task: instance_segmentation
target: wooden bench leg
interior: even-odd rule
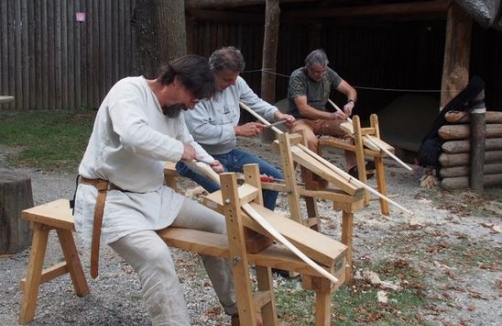
[[[81,297],[89,293],[89,289],[81,263],[77,250],[73,236],[72,231],[59,229],[58,228],[57,232],[67,266],[69,272],[77,295]]]
[[[346,282],[352,281],[353,269],[352,255],[353,237],[353,213],[343,211],[342,216],[342,237],[341,242],[347,246],[346,257],[346,265],[347,265],[346,269],[345,278]]]
[[[379,193],[383,195],[383,196],[387,196],[387,188],[386,184],[384,167],[383,158],[381,157],[376,157],[374,158],[376,173],[377,188],[379,192]],[[385,200],[381,198],[378,200],[380,201],[381,213],[385,215],[389,215],[389,203]]]
[[[333,284],[326,278],[310,276],[304,275],[302,281],[305,289],[314,290],[316,294],[315,313],[315,326],[331,326],[331,309],[332,293],[334,290]]]
[[[262,294],[262,298],[258,300],[255,300],[261,310],[263,322],[264,325],[279,325],[275,304],[275,300],[272,275],[271,269],[267,267],[260,266],[256,266],[256,271],[258,287],[258,293]]]
[[[48,241],[49,229],[38,223],[33,223],[33,238],[29,261],[26,281],[23,288],[23,297],[20,312],[19,323],[24,325],[30,323],[34,318],[38,295],[39,288],[41,281],[42,272],[45,256]]]

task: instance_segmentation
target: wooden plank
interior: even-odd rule
[[[62,110],[60,109],[65,109],[64,96],[65,98],[64,91],[65,92],[62,73],[63,58],[62,54],[64,45],[62,39],[62,5],[61,0],[55,0],[54,3],[54,13],[53,17],[54,33],[54,47],[53,51],[54,73],[54,82],[53,89],[54,105],[53,109]]]
[[[8,32],[8,16],[7,1],[0,1],[0,33],[3,37],[0,38],[0,63],[7,66],[9,58],[9,47],[8,36],[12,34]],[[8,88],[10,83],[8,83],[9,77],[8,73],[2,72],[4,73],[0,73],[0,94],[12,94]],[[10,105],[5,104],[2,106],[10,109]]]
[[[382,140],[371,135],[367,133],[372,131],[367,131],[363,133],[363,140],[364,146],[374,151],[380,152],[382,147],[390,151],[394,151],[393,147]],[[348,122],[343,122],[345,123],[340,124],[340,128],[342,129],[350,135],[353,136],[354,134],[354,129],[352,124]],[[361,128],[362,131],[368,128]]]
[[[15,81],[15,89],[16,107],[20,110],[26,110],[23,91],[23,53],[22,42],[23,26],[21,8],[21,1],[15,1],[14,9],[15,11],[14,19],[13,23],[14,39],[13,55],[13,64],[14,70],[11,78]]]
[[[76,96],[79,107],[89,104],[88,99],[87,65],[88,56],[87,55],[88,47],[89,47],[87,35],[87,31],[89,24],[89,12],[87,3],[83,0],[78,0],[79,4],[78,11],[86,13],[86,23],[77,23],[77,43],[76,52],[77,50],[75,61],[76,59],[76,69],[75,80],[82,86],[76,88]]]
[[[295,162],[297,162],[301,165],[322,177],[332,183],[350,195],[355,195],[359,188],[347,182],[347,179],[334,171],[330,169],[326,169],[326,166],[312,157],[296,146],[291,147],[291,149]]]
[[[79,108],[75,101],[75,90],[80,86],[76,79],[76,71],[75,67],[76,57],[76,53],[75,49],[76,45],[76,35],[75,30],[76,18],[75,1],[67,1],[64,13],[66,20],[65,24],[66,28],[65,41],[67,45],[65,55],[66,69],[63,73],[65,81],[67,101],[67,109],[74,110]]]
[[[68,267],[66,262],[61,262],[42,270],[41,275],[40,284],[42,284],[50,281],[54,279],[67,273],[68,273]],[[25,291],[26,281],[26,277],[21,279],[19,285],[19,289],[24,292]]]
[[[242,224],[241,213],[241,208],[239,205],[239,198],[237,190],[236,173],[223,173],[220,175],[221,183],[221,188],[224,205],[224,213],[227,227],[228,243],[232,260],[231,266],[236,290],[236,295],[238,306],[238,310],[240,319],[244,319],[250,321],[249,325],[256,325],[256,308],[253,303],[251,293],[252,293],[251,282],[249,272],[249,267],[248,256],[246,253],[246,244],[244,234],[244,228]]]
[[[225,258],[230,259],[230,253],[227,236],[225,235],[196,230],[171,227],[157,232],[162,239],[170,246],[205,255]]]
[[[39,289],[41,283],[43,267],[48,240],[49,230],[45,229],[44,226],[38,223],[34,223],[33,228],[33,234],[32,247],[30,251],[30,256],[28,265],[26,281],[24,286],[23,297],[20,310],[19,324],[27,324],[33,320],[35,313]]]
[[[291,135],[286,133],[280,134],[278,139],[279,145],[280,155],[282,163],[283,175],[284,176],[286,185],[290,215],[292,219],[300,223],[303,223],[298,188],[296,181],[296,170],[293,158],[290,150],[291,142],[295,137],[299,142],[303,138],[298,134]]]
[[[314,230],[308,228],[301,224],[290,219],[288,219],[261,206],[251,202],[250,206],[255,210],[263,217],[277,230],[310,258],[323,265],[329,267],[333,266],[337,257],[344,254],[348,247],[327,236]]]
[[[28,76],[29,93],[27,96],[28,107],[31,109],[35,109],[38,106],[39,90],[36,86],[38,80],[38,76],[36,72],[36,63],[38,56],[35,49],[36,45],[36,36],[37,32],[36,19],[39,15],[35,8],[39,4],[28,7],[26,4],[27,17],[28,27],[27,25],[28,33],[28,41],[29,51],[27,67],[29,67]]]
[[[104,11],[102,13],[103,15],[101,19],[104,21],[104,31],[102,31],[104,37],[103,39],[104,43],[102,43],[103,47],[103,60],[101,68],[103,69],[104,73],[104,82],[100,90],[100,94],[106,94],[111,86],[114,84],[114,80],[112,76],[113,62],[112,60],[113,56],[114,43],[113,32],[113,28],[112,21],[116,21],[115,14],[112,10],[112,1],[104,1],[105,5]],[[99,94],[100,102],[102,97]]]
[[[30,29],[30,22],[28,18],[28,13],[27,0],[20,0],[21,19],[20,21],[22,25],[21,32],[21,36],[20,47],[18,50],[18,56],[20,57],[20,61],[22,73],[19,75],[22,79],[22,87],[21,89],[23,97],[23,110],[30,110],[30,98],[32,93],[32,89],[30,83],[30,71],[33,69],[30,65],[30,57],[31,49],[29,41]]]
[[[58,200],[51,202],[27,209],[22,211],[22,217],[30,221],[40,223],[47,226],[55,228],[59,228],[63,229],[74,230],[74,221],[72,213],[67,199],[58,199]]]
[[[404,3],[386,4],[364,5],[330,8],[320,8],[308,9],[304,8],[284,13],[283,21],[288,22],[293,22],[300,19],[329,18],[333,19],[340,18],[378,17],[388,18],[386,19],[409,17],[420,17],[423,15],[430,18],[431,16],[440,18],[444,17],[450,2],[449,0],[439,0],[437,1],[409,2]]]
[[[49,86],[50,82],[49,73],[49,52],[48,48],[49,38],[48,11],[48,0],[40,0],[43,4],[41,11],[42,16],[40,29],[42,49],[41,47],[41,58],[42,72],[39,77],[42,83],[42,109],[48,109],[51,104],[49,100]]]
[[[65,260],[67,264],[68,270],[77,295],[81,297],[89,293],[89,288],[87,284],[75,242],[73,237],[72,230],[66,229],[56,229]]]

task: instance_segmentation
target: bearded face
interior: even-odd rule
[[[186,106],[182,104],[178,103],[179,104],[175,104],[168,106],[163,106],[162,109],[163,113],[169,118],[177,118],[182,110],[185,111],[187,110]]]

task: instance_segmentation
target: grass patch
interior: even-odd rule
[[[48,170],[75,172],[87,146],[88,139],[91,133],[96,111],[86,111],[58,112],[34,112],[12,113],[0,113],[0,144],[11,149],[5,156],[5,165],[16,168],[27,167]]]
[[[368,263],[358,266],[359,270],[375,272],[382,281],[390,282],[401,287],[397,290],[385,288],[381,285],[373,284],[363,277],[355,279],[352,283],[343,286],[333,293],[332,306],[332,323],[339,325],[428,325],[419,312],[429,303],[424,293],[424,276],[404,260],[399,259],[390,261],[384,260],[373,263]],[[281,321],[288,325],[306,326],[315,324],[314,306],[315,300],[315,295],[313,291],[303,290],[300,281],[280,279],[275,291],[277,307]],[[386,303],[378,300],[379,295],[383,290],[388,299]]]

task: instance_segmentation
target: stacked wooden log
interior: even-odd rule
[[[445,114],[446,119],[450,124],[442,126],[439,130],[439,135],[444,141],[442,148],[443,152],[440,156],[439,161],[441,165],[439,172],[441,179],[441,187],[448,189],[460,189],[469,187],[469,179],[471,168],[470,164],[471,142],[470,114],[467,112],[451,111]],[[493,186],[502,185],[502,112],[486,111],[486,129],[485,150],[483,174],[483,185],[487,187]]]

